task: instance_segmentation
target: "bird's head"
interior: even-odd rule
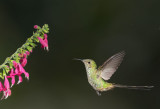
[[[96,69],[97,67],[95,61],[91,59],[73,59],[75,60],[79,60],[83,62],[86,68],[86,70],[88,70],[92,68],[92,69]]]

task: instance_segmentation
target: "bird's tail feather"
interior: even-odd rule
[[[114,87],[123,88],[129,89],[142,90],[151,90],[151,88],[155,87],[153,86],[130,86],[117,84],[114,84]]]

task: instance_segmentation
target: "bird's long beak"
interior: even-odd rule
[[[73,60],[75,60],[82,61],[83,63],[83,59],[74,58]]]

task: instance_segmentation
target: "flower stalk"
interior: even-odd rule
[[[29,73],[25,71],[24,67],[25,67],[27,63],[27,59],[28,57],[32,52],[33,48],[35,48],[37,43],[41,43],[41,46],[43,46],[43,48],[47,48],[47,52],[48,50],[48,46],[47,33],[49,33],[49,29],[47,24],[46,24],[41,28],[40,26],[36,25],[34,25],[34,29],[36,29],[36,32],[33,32],[33,35],[29,38],[26,41],[21,47],[17,49],[15,53],[14,53],[9,57],[7,57],[3,64],[0,65],[0,93],[2,90],[3,94],[3,95],[1,99],[5,99],[12,94],[10,88],[14,85],[16,80],[15,81],[15,76],[18,76],[19,80],[18,80],[17,84],[21,83],[23,79],[22,78],[22,73],[29,81]],[[9,81],[11,81],[11,85],[10,87]]]

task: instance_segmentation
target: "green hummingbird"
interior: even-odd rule
[[[87,74],[88,81],[89,83],[97,93],[98,95],[102,95],[101,94],[100,92],[107,91],[114,88],[118,87],[119,88],[136,89],[148,90],[154,87],[155,86],[131,86],[116,84],[112,83],[108,83],[107,80],[109,80],[114,73],[115,73],[122,61],[124,56],[125,56],[125,52],[123,51],[120,52],[112,56],[104,62],[104,64],[97,69],[97,66],[94,60],[90,59],[76,59],[74,60],[79,60],[83,62],[85,66]]]

